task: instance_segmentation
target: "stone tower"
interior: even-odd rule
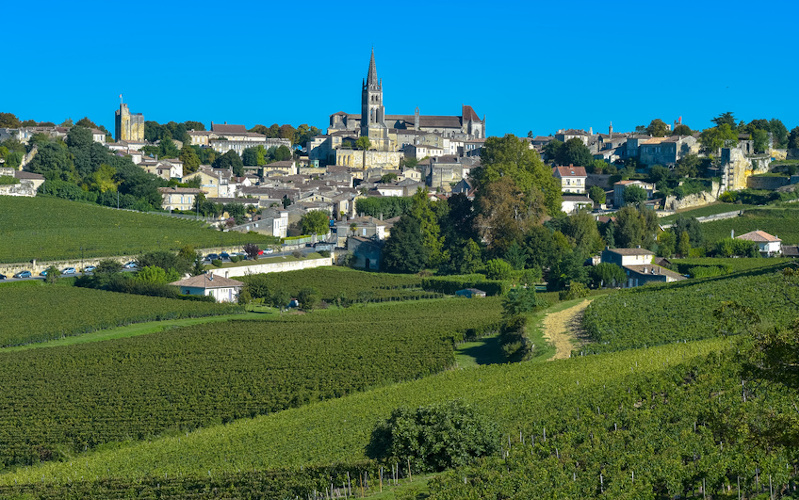
[[[383,98],[382,81],[378,79],[374,54],[374,49],[372,49],[371,57],[367,76],[362,85],[362,108],[360,129],[360,135],[369,137],[374,149],[381,151],[386,151],[390,150],[388,139],[388,128],[385,123],[385,113],[383,103]]]
[[[144,142],[144,121],[143,114],[139,113],[135,114],[131,114],[128,108],[127,104],[121,103],[119,109],[115,113],[115,139],[118,143],[119,141],[140,142]]]

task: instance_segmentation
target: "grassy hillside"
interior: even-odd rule
[[[707,241],[714,242],[724,238],[729,238],[732,230],[736,236],[757,230],[762,230],[770,234],[775,235],[782,239],[783,244],[799,244],[799,208],[762,208],[746,210],[743,215],[735,218],[703,223],[702,228]]]
[[[713,313],[724,301],[736,301],[751,308],[765,320],[784,325],[795,318],[796,287],[788,284],[781,274],[779,265],[774,268],[768,268],[719,277],[683,281],[665,285],[643,287],[625,290],[595,300],[587,309],[582,324],[591,343],[581,348],[582,353],[599,353],[711,337],[719,334],[719,327],[713,319]]]
[[[153,250],[177,250],[186,245],[191,245],[198,248],[240,244],[273,242],[273,238],[258,234],[225,233],[206,227],[200,222],[175,218],[162,215],[122,211],[96,205],[45,197],[28,198],[2,196],[0,200],[0,213],[4,214],[0,222],[0,262],[23,262],[33,260],[54,260],[136,254]]]
[[[205,324],[112,341],[0,354],[0,375],[4,390],[0,392],[0,463],[7,466],[56,459],[110,442],[145,439],[162,433],[185,430],[270,413],[396,381],[416,378],[443,370],[454,363],[453,340],[461,339],[468,329],[493,331],[501,318],[498,299],[472,300],[447,299],[352,308],[301,315],[274,315],[271,321],[234,321]]]
[[[125,294],[68,286],[56,286],[29,282],[22,286],[0,286],[0,302],[2,313],[0,332],[0,347],[4,347],[50,340],[128,324],[169,319],[186,318],[243,312],[242,308],[232,305]]]
[[[145,478],[195,478],[222,477],[248,471],[306,467],[340,462],[357,463],[366,459],[365,450],[374,426],[399,406],[415,406],[461,398],[493,419],[507,436],[541,432],[541,422],[554,418],[551,429],[561,428],[573,417],[565,412],[559,419],[557,413],[567,408],[572,412],[581,407],[585,415],[595,410],[591,408],[607,394],[618,395],[616,383],[623,383],[628,374],[656,374],[668,367],[722,348],[726,343],[720,339],[701,342],[575,358],[558,362],[493,365],[465,370],[450,371],[408,383],[398,384],[252,419],[242,420],[186,434],[99,451],[62,463],[49,463],[0,476],[2,485],[78,481],[82,478],[120,478],[138,482]]]

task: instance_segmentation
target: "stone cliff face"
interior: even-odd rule
[[[721,194],[721,188],[719,184],[713,181],[710,192],[702,192],[690,195],[678,200],[676,196],[668,196],[664,201],[664,210],[674,211],[676,210],[695,207],[702,206],[715,202]]]
[[[23,180],[18,184],[0,186],[0,196],[16,196],[35,197],[37,193],[36,185],[31,181],[27,180]]]

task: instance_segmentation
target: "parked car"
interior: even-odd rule
[[[7,276],[3,274],[0,274],[0,280],[4,280],[7,279]]]
[[[219,254],[219,258],[223,260],[228,260],[230,259],[230,255],[226,252],[223,252]]]
[[[218,254],[213,253],[207,255],[204,260],[209,261],[217,260],[220,258]]]
[[[138,264],[134,261],[130,261],[123,265],[123,268],[126,269],[134,269],[138,267]]]
[[[262,251],[266,254],[270,254],[274,252],[275,251],[271,248],[267,248]]]
[[[96,266],[91,265],[84,268],[83,271],[85,273],[92,273],[96,270]]]
[[[48,274],[47,270],[44,270],[39,273],[39,276],[46,277]]]
[[[237,252],[232,255],[239,257],[240,260],[247,260],[248,258],[247,254],[243,252]]]
[[[64,268],[61,272],[62,275],[73,275],[77,273],[76,269],[73,267],[66,267],[68,268]]]
[[[32,277],[32,273],[28,270],[24,270],[17,273],[12,276],[16,279],[30,278]]]

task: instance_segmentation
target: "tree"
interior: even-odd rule
[[[180,153],[172,139],[165,137],[160,140],[159,144],[160,158],[176,158]]]
[[[117,191],[118,183],[115,179],[116,169],[106,164],[101,164],[97,170],[91,174],[89,183],[88,184],[89,188],[94,191],[105,192],[109,191],[113,192]]]
[[[675,172],[678,177],[697,177],[699,173],[699,168],[701,161],[699,157],[695,154],[689,154],[678,160],[675,168]]]
[[[680,124],[675,127],[673,131],[673,135],[682,136],[688,136],[693,134],[693,131],[688,126],[683,124]]]
[[[496,425],[477,413],[467,404],[457,400],[414,409],[404,408],[395,409],[387,421],[379,424],[374,430],[366,454],[371,458],[401,466],[407,462],[414,471],[436,472],[467,465],[479,457],[491,455],[496,452],[500,441]]]
[[[540,222],[546,213],[546,209],[542,194],[536,189],[531,191],[531,196],[525,197],[510,176],[499,179],[487,185],[478,198],[476,204],[478,214],[475,219],[475,225],[479,234],[485,242],[489,250],[498,255],[504,254],[514,241],[521,241],[530,228]],[[537,198],[532,197],[537,192]]]
[[[556,160],[560,150],[563,146],[564,142],[554,139],[543,147],[543,152],[547,160]]]
[[[21,125],[20,120],[14,114],[10,113],[0,112],[0,127],[5,128],[19,128]]]
[[[736,127],[736,121],[733,113],[728,111],[712,119],[711,121],[716,124],[717,127],[721,127],[723,125],[728,125],[733,131]]]
[[[380,180],[380,183],[387,184],[393,182],[397,180],[397,174],[393,173],[387,173],[382,176]]]
[[[306,311],[311,311],[319,304],[320,298],[318,291],[312,287],[308,287],[300,290],[297,297],[301,308]]]
[[[507,250],[504,256],[504,260],[510,264],[514,270],[521,270],[525,268],[527,259],[527,256],[522,246],[518,241],[514,240]]]
[[[633,184],[626,187],[623,192],[623,197],[625,205],[637,205],[642,203],[646,201],[647,197],[647,191],[639,186]]]
[[[518,287],[509,290],[502,303],[503,309],[503,314],[507,319],[533,310],[539,307],[548,305],[545,300],[538,297],[534,286],[526,288]]]
[[[689,256],[691,247],[690,242],[689,235],[687,231],[681,231],[680,235],[677,248],[677,252],[680,256],[684,258]]]
[[[49,284],[53,284],[57,282],[60,277],[60,272],[56,266],[52,265],[45,270],[45,282]]]
[[[633,248],[639,245],[644,246],[646,235],[646,224],[638,209],[633,206],[624,206],[617,213],[613,232],[616,245],[620,248]]]
[[[794,127],[790,132],[788,139],[788,149],[799,149],[799,127]]]
[[[100,127],[87,117],[85,117],[75,122],[75,126],[88,128],[89,129],[98,129],[102,128]]]
[[[244,245],[243,250],[247,255],[249,259],[253,260],[257,260],[261,250],[257,244],[252,243],[248,243]]]
[[[565,142],[555,155],[556,164],[563,165],[587,166],[593,162],[593,156],[590,150],[580,138],[572,138]]]
[[[680,236],[683,232],[687,232],[690,241],[694,247],[700,246],[704,241],[704,235],[701,223],[694,217],[680,216],[675,222],[671,229],[675,236],[675,237]]]
[[[589,272],[591,283],[595,288],[606,287],[615,287],[623,285],[627,280],[627,276],[624,270],[616,264],[608,263],[601,263],[591,268]]]
[[[439,214],[443,212],[445,215],[448,208],[446,203],[430,200],[428,190],[419,188],[411,199],[411,203],[408,211],[409,215],[418,221],[423,245],[424,245],[429,265],[437,267],[441,262],[444,241],[441,235],[441,230],[439,222]]]
[[[717,127],[704,130],[701,134],[700,138],[700,142],[705,149],[710,152],[716,152],[723,147],[733,147],[737,144],[738,138],[737,134],[731,126],[727,123],[723,123]]]
[[[90,129],[80,126],[74,126],[69,131],[66,139],[66,143],[70,148],[71,150],[78,149],[88,149],[91,145],[93,141],[92,133]]]
[[[599,205],[606,203],[606,194],[604,189],[598,186],[591,186],[588,191],[589,198],[596,204]]]
[[[545,213],[551,215],[557,214],[561,208],[561,191],[559,181],[552,176],[551,169],[544,164],[534,150],[529,149],[526,141],[509,134],[502,138],[491,137],[486,140],[485,147],[481,155],[481,165],[472,170],[472,178],[478,191],[478,199],[490,184],[497,181],[501,178],[510,178],[524,198],[524,202],[528,206],[543,194]],[[482,204],[482,208],[486,208],[486,204]]]
[[[575,251],[585,258],[600,252],[605,246],[597,227],[597,223],[593,216],[586,212],[581,212],[568,218],[563,226],[563,234],[566,235],[575,246]]]
[[[657,185],[669,178],[672,172],[667,168],[661,165],[654,165],[650,168],[649,175],[649,181]]]
[[[184,176],[196,172],[201,164],[201,161],[199,157],[192,146],[184,144],[181,150],[179,159],[183,162],[183,170]]]
[[[157,266],[146,266],[137,272],[135,279],[142,282],[160,284],[165,284],[176,281],[180,279],[180,274],[173,269],[166,271],[162,268]]]
[[[328,233],[330,229],[330,220],[327,214],[323,211],[318,210],[314,210],[303,215],[300,221],[300,225],[304,234],[311,234],[324,235]]]
[[[508,262],[502,259],[491,259],[486,264],[486,278],[494,280],[506,280],[511,278],[513,267]]]
[[[766,152],[768,148],[769,136],[767,130],[761,129],[756,129],[752,134],[752,138],[754,143],[753,145],[755,152],[760,153]]]
[[[662,119],[657,118],[652,120],[646,130],[651,136],[656,137],[663,137],[667,135],[669,131],[668,126]]]
[[[667,258],[672,256],[676,250],[677,239],[674,233],[670,231],[662,231],[657,237],[658,248],[657,253],[658,256]]]
[[[383,265],[388,272],[413,273],[420,271],[428,264],[428,253],[422,242],[421,229],[418,220],[406,214],[400,217],[399,221],[394,225],[383,249]]]
[[[219,168],[232,169],[235,176],[239,176],[243,175],[243,163],[240,156],[234,150],[230,150],[218,157],[213,164],[213,168]]]
[[[773,137],[773,144],[775,148],[783,148],[787,147],[788,139],[788,131],[786,127],[780,119],[772,118],[769,122],[769,130]]]
[[[576,252],[568,252],[557,262],[551,268],[548,274],[547,287],[548,291],[556,291],[566,289],[569,284],[576,282],[585,284],[588,280],[588,275],[586,267],[584,265],[585,258]]]

